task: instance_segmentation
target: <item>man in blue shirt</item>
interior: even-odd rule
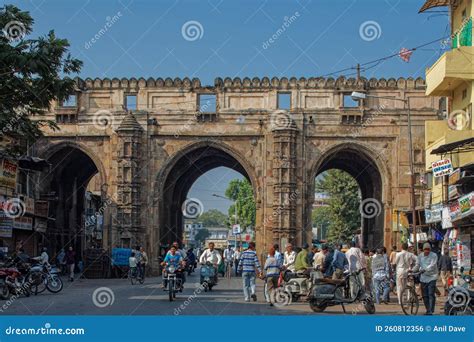
[[[436,284],[438,276],[438,258],[436,254],[431,251],[431,246],[427,241],[423,246],[423,252],[418,257],[418,262],[421,274],[420,281],[422,289],[423,297],[424,304],[426,308],[426,315],[432,315],[434,312],[436,299],[435,294]]]
[[[175,267],[176,269],[182,264],[183,260],[181,254],[177,253],[177,249],[175,245],[171,246],[170,250],[166,255],[164,261],[163,260],[162,265],[164,268],[163,277],[163,281],[162,288],[166,289],[168,284],[167,282],[166,267],[171,265]],[[181,274],[182,273],[178,272],[176,277],[181,277],[182,280]]]
[[[250,297],[254,300],[252,301],[257,301],[256,290],[256,282],[257,270],[259,275],[261,275],[261,269],[255,249],[255,243],[251,242],[250,241],[248,249],[243,252],[240,259],[239,266],[239,270],[242,275],[243,281],[243,289],[246,302],[250,302]]]

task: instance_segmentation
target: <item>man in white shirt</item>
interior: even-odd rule
[[[412,253],[408,251],[408,244],[403,242],[402,247],[402,251],[397,253],[395,258],[396,278],[397,295],[399,304],[401,305],[401,297],[403,289],[406,287],[407,281],[408,271],[414,268],[418,264],[416,256]]]
[[[297,255],[295,251],[293,251],[293,247],[291,243],[288,243],[286,246],[286,250],[284,254],[284,260],[283,265],[284,267],[292,272],[295,272],[295,265],[296,257]]]
[[[201,264],[204,264],[208,262],[212,264],[216,269],[222,260],[222,257],[218,251],[214,249],[214,245],[215,246],[213,242],[210,242],[207,249],[202,253],[199,260]]]
[[[346,252],[346,257],[348,261],[348,266],[350,271],[354,272],[367,268],[366,259],[363,253],[360,248],[356,247],[356,242],[352,240],[351,244],[351,248]],[[356,297],[359,290],[359,285],[356,284],[356,276],[358,279],[361,287],[364,288],[365,286],[365,277],[364,272],[359,272],[358,274],[350,277],[349,281],[350,283],[351,297],[354,298]]]

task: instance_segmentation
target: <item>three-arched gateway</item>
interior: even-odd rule
[[[151,256],[152,266],[156,267],[161,245],[181,238],[183,227],[182,205],[193,182],[204,173],[215,167],[226,166],[239,172],[252,183],[257,208],[255,232],[258,252],[263,255],[270,244],[292,242],[299,245],[311,239],[311,207],[314,200],[315,178],[320,173],[333,168],[344,170],[353,176],[360,186],[363,203],[369,203],[367,212],[363,213],[362,232],[364,246],[372,247],[399,243],[399,234],[393,227],[393,218],[395,211],[408,211],[410,207],[410,186],[407,114],[402,102],[389,99],[409,99],[412,113],[415,166],[418,173],[424,171],[424,120],[437,119],[438,101],[424,95],[425,85],[423,79],[331,79],[313,78],[265,79],[217,79],[214,86],[201,86],[199,79],[95,79],[77,80],[76,107],[51,106],[54,110],[41,118],[56,120],[61,129],[57,131],[47,131],[45,138],[36,144],[36,154],[51,161],[51,172],[41,176],[40,196],[50,202],[47,236],[56,249],[72,239],[77,247],[86,248],[92,242],[106,249],[114,247],[144,245]],[[91,193],[97,200],[100,208],[93,207],[101,215],[100,234],[90,238],[84,213]],[[368,98],[355,107],[346,100],[353,90],[384,98]],[[136,96],[137,108],[123,109],[129,96]],[[289,110],[279,110],[282,96],[290,96]],[[215,96],[216,107],[211,109],[203,99]]]

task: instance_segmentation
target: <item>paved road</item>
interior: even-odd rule
[[[210,292],[200,291],[198,275],[195,273],[187,278],[184,293],[178,293],[176,301],[169,302],[167,293],[160,288],[161,278],[147,278],[144,285],[131,285],[128,279],[89,279],[77,280],[72,283],[66,281],[63,291],[57,294],[47,292],[27,298],[22,297],[8,301],[0,301],[0,315],[322,315],[313,313],[306,302],[298,302],[282,308],[270,307],[263,298],[263,282],[259,280],[257,288],[258,302],[245,303],[243,296],[240,278],[221,279],[218,285]],[[402,314],[398,304],[377,305],[377,314],[391,315]],[[367,314],[361,306],[353,305],[347,307],[347,314]],[[343,314],[341,306],[328,308],[324,314]],[[441,313],[441,299],[435,312]],[[424,313],[424,309],[420,305],[420,314]]]

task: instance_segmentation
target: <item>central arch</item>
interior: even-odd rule
[[[352,176],[359,185],[361,196],[361,204],[367,203],[367,210],[371,212],[362,214],[363,208],[361,208],[361,213],[362,243],[364,247],[374,248],[379,247],[384,245],[384,214],[385,210],[384,205],[387,197],[384,193],[384,188],[383,184],[389,184],[385,178],[388,177],[386,170],[377,153],[369,148],[360,144],[348,143],[344,143],[335,146],[327,150],[316,162],[311,169],[310,180],[310,194],[314,194],[315,188],[315,178],[320,174],[331,169],[338,169],[346,172]],[[313,201],[310,201],[309,205],[310,207]]]
[[[158,234],[156,242],[161,245],[165,245],[169,244],[173,241],[182,241],[184,219],[183,218],[182,205],[185,202],[187,194],[194,182],[203,174],[212,169],[219,167],[226,167],[235,170],[247,178],[252,185],[254,196],[258,197],[257,188],[257,179],[253,169],[245,158],[239,153],[224,143],[211,142],[207,141],[190,145],[177,153],[166,165],[157,178],[155,192],[158,196]]]

